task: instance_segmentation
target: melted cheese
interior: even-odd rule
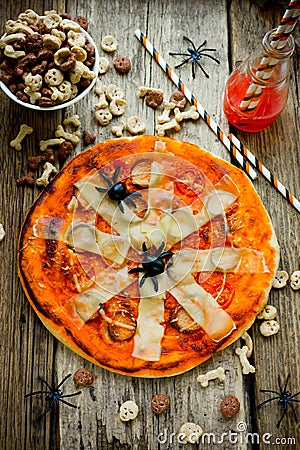
[[[235,329],[235,325],[230,315],[221,308],[213,297],[194,281],[193,277],[190,276],[185,278],[185,283],[180,284],[170,290],[170,293],[175,297],[178,302],[192,318],[195,322],[199,324],[211,339],[217,342],[219,341],[228,335]]]
[[[161,343],[164,333],[164,302],[165,294],[164,292],[160,295],[149,297],[143,296],[149,292],[153,292],[153,288],[151,286],[152,282],[150,279],[146,279],[145,283],[140,289],[141,298],[139,304],[136,333],[134,337],[134,349],[132,355],[133,357],[142,359],[146,361],[159,361],[161,354]]]

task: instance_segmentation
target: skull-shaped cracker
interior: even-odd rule
[[[277,272],[273,281],[273,287],[279,289],[284,287],[287,283],[289,277],[287,272],[285,271],[277,271]]]
[[[192,443],[196,443],[199,439],[203,433],[203,432],[202,428],[198,425],[192,422],[187,422],[181,426],[179,434],[180,440],[181,442]]]
[[[158,394],[154,396],[153,397],[151,402],[152,410],[155,414],[160,414],[164,411],[169,407],[169,399],[166,395],[160,394]]]
[[[275,320],[265,320],[260,326],[260,331],[263,336],[267,337],[275,334],[279,332],[280,327],[279,323]]]
[[[292,272],[290,279],[290,284],[292,289],[296,290],[300,289],[300,270],[299,270]]]
[[[136,418],[138,414],[138,407],[134,401],[130,400],[128,400],[121,405],[119,413],[120,419],[125,422],[126,421],[132,420]]]

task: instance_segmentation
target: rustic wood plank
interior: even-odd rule
[[[269,397],[260,393],[258,389],[278,389],[277,380],[278,373],[284,378],[291,372],[290,388],[293,393],[299,391],[300,372],[296,350],[299,345],[299,292],[294,292],[289,285],[283,289],[278,291],[272,289],[269,302],[275,305],[278,310],[278,319],[281,324],[281,331],[276,335],[266,339],[259,332],[259,322],[255,324],[253,331],[255,350],[254,358],[257,369],[255,380],[255,404],[259,403]],[[299,90],[298,86],[299,68],[299,55],[295,54],[290,76],[290,87],[288,104],[281,116],[267,129],[262,132],[251,135],[246,133],[238,132],[239,137],[255,154],[281,181],[288,188],[299,198],[300,194],[299,171],[300,156],[299,147]],[[276,27],[280,20],[283,10],[278,6],[273,6],[268,10],[262,12],[256,4],[244,2],[233,1],[230,10],[232,49],[232,63],[237,60],[244,60],[249,54],[247,50],[251,51],[259,45],[265,32]],[[254,184],[262,199],[272,219],[281,249],[280,268],[286,270],[289,274],[298,269],[298,257],[300,253],[299,215],[280,194],[276,192],[261,175]],[[279,430],[275,426],[280,417],[281,412],[274,402],[258,412],[254,410],[258,430],[261,435],[267,432],[272,434],[272,439],[286,437],[299,439],[299,431],[290,413],[283,422]],[[269,445],[262,443],[260,448],[267,449]]]

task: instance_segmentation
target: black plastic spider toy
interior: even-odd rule
[[[158,282],[156,276],[164,272],[165,268],[165,264],[164,259],[173,255],[173,252],[168,251],[161,253],[161,252],[164,247],[166,243],[162,242],[159,247],[156,251],[154,255],[150,254],[146,246],[145,241],[142,246],[144,253],[143,258],[142,267],[137,267],[130,270],[129,273],[145,272],[142,278],[141,278],[139,286],[143,286],[144,282],[145,282],[146,278],[150,277],[153,283],[154,288],[157,293],[158,289]]]
[[[282,388],[280,375],[278,375],[278,384],[280,392],[272,390],[260,390],[260,392],[272,393],[278,395],[263,402],[256,407],[260,408],[266,404],[274,400],[278,400],[278,405],[283,406],[283,412],[278,423],[276,426],[278,429],[287,411],[287,406],[290,406],[293,412],[294,417],[297,424],[298,422],[297,416],[292,402],[300,403],[300,400],[296,400],[295,397],[299,395],[300,391],[297,393],[292,395],[288,390],[287,392],[287,387],[288,381],[290,377],[289,373],[285,382],[284,388]]]
[[[123,201],[132,206],[136,207],[135,203],[131,196],[137,196],[141,197],[141,194],[138,192],[128,192],[125,184],[121,182],[116,182],[120,172],[120,167],[117,167],[115,170],[111,180],[104,172],[100,172],[100,174],[107,184],[109,189],[105,189],[100,187],[96,187],[96,190],[102,193],[107,193],[110,199],[118,202],[118,205],[122,213],[124,213],[124,208],[121,202]]]
[[[71,375],[71,373],[64,377],[62,381],[56,386],[55,380],[56,376],[56,372],[53,372],[53,377],[52,386],[41,376],[39,374],[38,378],[47,386],[48,390],[42,390],[26,394],[25,397],[26,398],[36,395],[42,394],[46,394],[46,401],[50,402],[49,406],[43,411],[41,415],[37,417],[37,422],[41,421],[43,417],[47,414],[54,405],[55,404],[57,405],[59,401],[71,407],[77,408],[77,406],[63,399],[73,397],[81,394],[81,391],[76,392],[71,394],[64,394],[60,388],[66,381]]]
[[[187,56],[188,58],[184,60],[179,64],[174,67],[179,68],[191,60],[192,62],[192,75],[195,79],[195,62],[207,78],[209,78],[208,73],[204,69],[201,63],[200,64],[200,59],[205,56],[213,60],[220,65],[220,61],[211,55],[204,53],[211,51],[216,51],[216,49],[205,48],[201,48],[206,45],[207,41],[206,40],[197,48],[192,40],[188,36],[183,36],[183,39],[189,42],[193,46],[188,48],[188,53],[169,52],[169,55],[174,56]]]

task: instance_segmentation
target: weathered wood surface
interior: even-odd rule
[[[93,121],[93,105],[96,99],[93,93],[67,111],[40,114],[23,109],[11,101],[1,92],[0,152],[1,168],[1,205],[0,220],[8,233],[0,246],[1,270],[1,330],[0,334],[1,400],[1,448],[7,450],[35,449],[39,450],[116,449],[145,449],[197,448],[191,445],[180,446],[174,436],[185,421],[198,422],[207,433],[215,433],[217,449],[250,449],[259,447],[246,442],[246,433],[253,431],[259,433],[262,450],[271,446],[263,442],[264,433],[271,433],[270,442],[283,438],[295,438],[298,445],[272,444],[273,449],[300,448],[299,427],[294,423],[291,410],[278,431],[276,425],[281,413],[275,402],[257,413],[255,405],[263,400],[259,388],[277,389],[276,380],[279,373],[284,377],[291,371],[291,390],[299,391],[300,372],[299,359],[300,334],[299,325],[299,292],[293,292],[289,286],[279,291],[272,290],[269,301],[277,307],[281,330],[278,335],[265,339],[259,333],[257,323],[251,330],[255,345],[253,361],[257,370],[255,376],[243,377],[234,344],[201,366],[181,376],[154,380],[123,377],[94,366],[79,357],[57,342],[42,325],[27,302],[17,276],[17,238],[26,211],[38,194],[38,188],[17,188],[15,179],[25,173],[27,156],[39,154],[38,141],[50,137],[66,115],[79,114],[84,129],[94,132],[99,142],[111,136],[110,128],[101,128]],[[217,48],[221,66],[208,60],[203,62],[211,77],[207,80],[200,72],[192,79],[190,66],[186,65],[179,71],[181,77],[224,130],[230,132],[222,111],[222,96],[225,83],[232,66],[239,60],[243,60],[260,42],[265,32],[278,24],[283,10],[276,2],[269,10],[262,11],[257,4],[249,0],[162,1],[154,0],[143,1],[73,0],[14,2],[1,0],[1,30],[5,22],[30,7],[41,13],[45,10],[56,9],[60,12],[66,11],[72,16],[83,15],[90,21],[89,29],[97,44],[106,33],[115,35],[119,43],[118,54],[131,57],[133,70],[126,76],[119,76],[112,68],[101,80],[106,84],[111,82],[125,89],[128,105],[128,115],[140,115],[147,124],[146,134],[154,134],[155,112],[146,106],[137,93],[140,84],[163,88],[167,97],[175,88],[134,37],[134,30],[139,26],[173,66],[175,61],[168,55],[169,51],[186,50],[182,35],[188,35],[197,43],[207,39],[209,47]],[[290,96],[286,110],[269,129],[257,134],[237,133],[240,138],[296,196],[300,197],[299,171],[300,155],[299,132],[299,54],[295,53],[291,74]],[[297,269],[300,251],[299,214],[260,176],[254,184],[272,218],[281,248],[281,267],[290,273]],[[52,411],[40,425],[35,419],[45,406],[44,398],[24,399],[24,393],[41,389],[38,373],[50,380],[54,368],[60,378],[82,366],[90,368],[95,374],[94,390],[84,389],[83,394],[75,399],[80,408],[75,410],[64,405]],[[176,137],[199,144],[228,160],[230,155],[203,121],[184,124]],[[227,394],[236,394],[241,402],[241,410],[237,417],[229,421],[224,419],[219,412],[219,402]],[[224,383],[213,382],[204,390],[196,381],[197,375],[222,364],[227,376]],[[134,399],[140,407],[140,414],[134,422],[125,424],[118,419],[118,407],[126,399]],[[26,139],[23,152],[17,152],[8,146],[23,122],[32,125],[35,132]],[[155,393],[164,393],[170,396],[170,409],[158,418],[152,414],[150,402]],[[237,432],[237,444],[226,435],[223,443],[219,442],[223,433]],[[74,392],[72,380],[65,384],[65,392]],[[239,422],[247,424],[247,431],[238,431]],[[200,449],[211,448],[206,442]],[[80,144],[75,152],[83,151]]]

